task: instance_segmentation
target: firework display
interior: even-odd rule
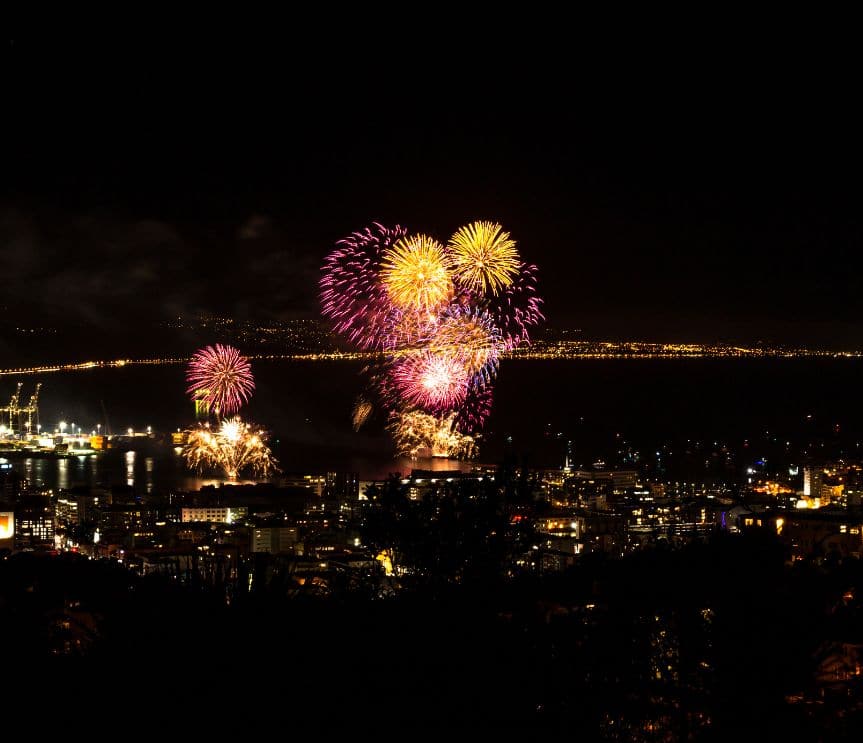
[[[494,295],[511,284],[519,270],[518,254],[515,245],[508,232],[503,231],[501,226],[490,222],[479,221],[460,228],[450,240],[448,246],[448,264],[456,281],[466,289],[478,292],[487,292]]]
[[[354,430],[357,431],[361,428],[371,415],[373,411],[373,406],[368,400],[361,396],[357,400],[354,406],[352,417]]]
[[[193,399],[218,417],[236,413],[244,403],[248,401],[255,387],[250,365],[247,359],[233,346],[217,344],[213,346],[208,346],[196,352],[189,363],[186,378],[188,385],[187,391]]]
[[[277,463],[267,445],[266,435],[263,431],[254,429],[252,425],[244,422],[238,417],[222,420],[221,425],[214,431],[206,424],[189,432],[183,454],[189,467],[200,472],[209,469],[217,469],[222,471],[227,478],[235,479],[243,472],[248,472],[254,476],[265,476],[278,471]]]
[[[434,456],[471,457],[477,453],[476,437],[491,409],[492,385],[498,371],[500,355],[530,341],[530,331],[544,319],[537,290],[537,268],[520,260],[515,241],[497,222],[477,221],[459,228],[445,245],[424,234],[411,235],[404,227],[388,228],[376,223],[338,242],[325,261],[320,282],[322,310],[336,331],[361,348],[381,350],[381,362],[364,368],[369,380],[368,391],[353,408],[353,425],[357,431],[376,410],[385,414],[399,453],[415,456],[426,450]]]
[[[392,412],[388,428],[394,439],[399,454],[415,458],[422,453],[437,457],[462,458],[472,458],[476,452],[476,444],[473,436],[460,433],[455,426],[455,413],[450,413],[443,418],[415,410],[404,412]]]
[[[463,401],[467,393],[470,380],[468,370],[455,354],[425,352],[405,357],[398,362],[393,373],[394,378],[403,398],[407,403],[429,411],[446,411],[454,409]]]
[[[356,232],[336,244],[336,249],[327,257],[321,282],[321,298],[323,314],[333,322],[335,330],[362,348],[379,348],[385,346],[386,339],[396,321],[392,314],[394,309],[389,300],[386,288],[380,279],[385,251],[390,251],[395,243],[406,236],[407,231],[399,225],[391,229],[375,223],[361,231]]]
[[[399,239],[394,246],[384,251],[384,261],[381,279],[393,304],[398,308],[432,312],[439,307],[451,296],[453,284],[446,266],[447,259],[442,246],[435,240],[424,235],[418,235],[413,237]]]

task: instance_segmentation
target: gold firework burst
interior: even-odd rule
[[[455,412],[442,417],[427,414],[420,411],[393,412],[388,428],[394,437],[398,453],[415,459],[422,454],[437,457],[468,459],[477,456],[477,447],[474,437],[460,433],[454,428]]]
[[[461,228],[453,235],[448,244],[447,266],[461,286],[473,291],[488,292],[495,295],[511,284],[518,273],[520,264],[515,242],[505,230],[498,224],[486,221],[476,221]]]
[[[394,246],[383,253],[382,280],[393,304],[403,309],[419,309],[431,311],[450,298],[452,294],[452,282],[446,267],[443,247],[435,240],[422,234],[398,240]]]
[[[190,432],[183,453],[189,467],[201,471],[205,469],[221,469],[228,478],[235,479],[243,471],[247,470],[256,475],[266,476],[272,471],[279,471],[276,461],[266,443],[266,438],[263,432],[253,430],[251,425],[242,421],[238,416],[224,421],[217,430],[211,430],[207,424]]]

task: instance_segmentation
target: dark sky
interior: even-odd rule
[[[184,45],[174,44],[60,45],[8,39],[4,51],[3,162],[0,168],[0,246],[6,314],[101,326],[202,310],[248,317],[313,316],[319,263],[337,238],[376,219],[445,238],[462,223],[477,218],[497,220],[513,233],[525,258],[538,264],[550,324],[583,328],[585,336],[693,340],[776,340],[862,346],[860,272],[861,125],[853,70],[844,61],[806,53],[770,55],[739,65],[732,47],[719,47],[708,63],[689,54],[647,48],[625,57],[613,49],[561,47],[545,56],[524,45],[494,46],[469,56],[400,42],[372,55],[373,42],[302,49],[288,43]]]

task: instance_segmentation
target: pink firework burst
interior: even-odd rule
[[[510,350],[530,340],[530,328],[539,324],[545,319],[540,308],[543,302],[537,292],[537,266],[521,264],[518,274],[512,283],[499,295],[489,298],[485,306],[492,320],[499,329],[506,348]]]
[[[235,414],[250,397],[255,388],[254,380],[248,360],[233,346],[217,344],[199,350],[193,356],[188,365],[186,378],[189,385],[187,391],[194,399],[203,401],[209,410],[219,416]]]
[[[399,389],[402,398],[407,404],[418,406],[428,411],[441,411],[456,409],[466,397],[471,377],[470,372],[459,358],[446,354],[437,354],[424,351],[413,354],[398,362],[393,371],[393,377]]]
[[[391,334],[393,308],[385,288],[379,279],[383,252],[407,234],[407,230],[399,226],[389,228],[374,222],[370,227],[352,234],[336,243],[336,249],[328,255],[322,268],[323,275],[320,280],[320,297],[323,315],[332,321],[334,330],[362,348],[382,348]]]
[[[463,433],[471,433],[482,429],[486,419],[491,412],[493,396],[492,385],[477,385],[475,380],[470,386],[464,400],[457,410],[454,422],[455,429]]]

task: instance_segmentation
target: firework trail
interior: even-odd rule
[[[373,412],[373,405],[365,398],[361,396],[356,401],[352,413],[352,420],[354,431],[358,431],[365,423]]]
[[[188,364],[186,378],[188,385],[187,391],[195,401],[199,401],[218,416],[231,415],[237,412],[243,404],[247,402],[255,388],[254,380],[248,360],[233,346],[217,344],[213,346],[208,346],[196,352]]]

